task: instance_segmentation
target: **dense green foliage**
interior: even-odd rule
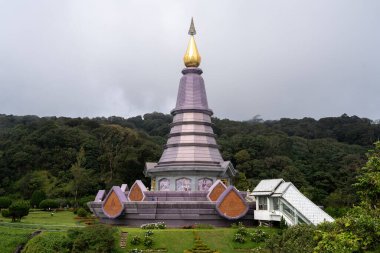
[[[368,153],[368,160],[366,164],[359,172],[355,186],[358,190],[358,194],[360,199],[360,205],[351,209],[342,217],[337,219],[331,223],[322,223],[316,227],[312,225],[299,225],[284,230],[282,234],[270,238],[267,242],[267,247],[278,252],[305,252],[328,253],[337,253],[374,251],[378,252],[380,249],[380,212],[379,208],[380,202],[380,182],[380,142],[377,142],[374,149]]]
[[[103,225],[94,225],[79,229],[73,229],[68,231],[68,235],[72,243],[72,252],[74,253],[78,252],[79,253],[83,252],[104,253],[112,252],[115,246],[115,236],[114,238],[115,229],[109,226]]]
[[[365,165],[359,172],[360,173],[357,178],[358,182],[354,185],[358,190],[358,194],[361,200],[361,204],[367,208],[371,210],[375,210],[380,208],[380,143],[379,141],[375,143],[375,148],[369,151],[368,155],[368,160]]]
[[[165,142],[172,116],[159,113],[152,113],[126,119],[118,117],[87,119],[26,116],[14,116],[0,115],[0,195],[8,195],[14,198],[30,199],[35,195],[32,206],[42,199],[35,196],[45,194],[47,198],[57,198],[66,199],[63,206],[70,205],[83,206],[79,202],[84,197],[95,194],[98,189],[109,189],[112,185],[131,184],[137,179],[142,179],[149,187],[149,181],[142,174],[145,162],[158,160],[162,152],[162,146]],[[380,125],[359,117],[343,115],[339,117],[323,118],[319,120],[309,118],[299,119],[283,119],[275,121],[263,121],[256,119],[242,122],[213,118],[214,127],[224,160],[231,160],[240,173],[234,184],[241,190],[254,187],[259,180],[266,178],[281,177],[292,182],[316,203],[336,208],[350,206],[358,200],[352,188],[358,169],[363,166],[366,151],[373,141],[380,138]]]
[[[78,218],[79,217],[83,217],[81,218],[86,217],[88,216],[88,212],[83,208],[79,208],[77,211]]]
[[[51,210],[59,207],[59,205],[58,201],[57,201],[53,199],[45,199],[40,202],[39,207],[40,208],[44,210]]]
[[[12,204],[12,200],[10,198],[6,197],[0,197],[0,210],[4,208],[7,208]]]
[[[70,252],[70,246],[71,242],[70,241],[65,234],[54,232],[46,232],[33,238],[29,241],[28,242],[23,251],[23,253],[51,253],[62,252],[60,253]]]
[[[71,252],[83,252],[104,253],[113,252],[115,246],[114,229],[108,226],[102,225],[94,225],[96,226],[91,226],[80,229],[71,229],[66,232],[68,233],[56,232],[44,232],[30,240],[25,247],[23,253],[40,253]]]
[[[16,248],[18,245],[26,243],[30,235],[33,231],[34,230],[22,229],[14,229],[7,227],[0,226],[0,239],[1,237],[0,244],[0,252],[5,253],[14,253]]]
[[[34,207],[39,207],[40,203],[44,200],[46,199],[46,193],[42,190],[38,190],[34,191],[31,197],[30,202],[31,206]]]
[[[12,217],[12,221],[20,221],[22,217],[26,216],[29,214],[30,206],[29,202],[19,200],[21,201],[17,201],[11,204],[8,209],[9,213],[9,217]]]

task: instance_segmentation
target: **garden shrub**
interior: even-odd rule
[[[234,236],[234,241],[240,243],[245,243],[246,241],[246,240],[244,236],[245,235],[239,234],[241,233],[236,233]]]
[[[345,249],[349,249],[353,251],[364,251],[373,250],[379,247],[380,243],[380,215],[377,210],[373,212],[360,207],[356,207],[351,210],[346,216],[339,218],[333,223],[323,223],[318,226],[315,238],[318,243],[317,247],[315,249],[316,252],[339,252]]]
[[[286,222],[284,217],[282,215],[280,222],[279,223],[279,227],[280,229],[284,229],[288,228],[288,226]]]
[[[90,210],[88,206],[87,207],[87,203],[94,200],[94,196],[85,196],[87,197],[83,197],[78,200],[79,206],[80,207],[84,208],[87,212],[90,212]]]
[[[145,231],[145,236],[149,236],[153,235],[153,231],[149,230],[146,232]]]
[[[6,197],[0,197],[0,210],[4,208],[10,208],[8,207],[12,204],[12,200],[10,198]]]
[[[46,195],[44,191],[40,190],[35,190],[37,191],[34,191],[31,197],[30,202],[31,206],[34,207],[39,207],[39,205],[42,201],[46,199]]]
[[[327,207],[325,210],[328,214],[335,218],[343,217],[343,216],[347,214],[347,212],[351,209],[347,207]]]
[[[302,224],[303,225],[298,225],[290,227],[287,229],[282,230],[282,234],[272,236],[266,240],[266,247],[272,250],[276,249],[277,251],[285,253],[310,253],[314,252],[314,247],[316,246],[316,242],[313,240],[315,231],[316,229],[314,225],[310,225]]]
[[[154,242],[153,241],[152,237],[150,236],[145,235],[144,242],[144,246],[148,247],[146,248],[150,248],[152,247]]]
[[[9,218],[10,216],[11,218],[10,213],[8,209],[3,209],[2,211],[1,209],[1,215],[5,218]]]
[[[238,227],[237,234],[239,234],[243,236],[247,236],[248,235],[248,231],[245,226],[242,225]]]
[[[70,241],[66,236],[59,233],[54,232],[50,232],[50,233],[45,232],[28,241],[23,251],[23,253],[54,253],[58,252],[63,253],[70,252],[71,245]]]
[[[72,253],[80,253],[84,252],[95,253],[109,253],[113,252],[115,245],[115,239],[113,235],[115,233],[115,229],[110,226],[104,225],[92,225],[76,231],[71,231],[68,235],[73,241]]]
[[[77,211],[77,215],[80,217],[87,217],[88,216],[88,212],[83,208],[79,208]]]
[[[140,228],[145,229],[164,229],[166,228],[166,224],[163,222],[158,222],[156,223],[149,223],[141,225]]]
[[[141,238],[140,237],[136,235],[135,237],[134,235],[131,241],[131,244],[134,245],[139,245],[141,242]]]
[[[20,221],[22,217],[27,216],[29,213],[30,205],[28,201],[24,201],[20,200],[21,201],[17,201],[11,204],[8,209],[9,211],[10,217],[12,217],[12,221],[16,221],[16,220]]]
[[[192,232],[194,233],[194,245],[192,249],[185,250],[184,253],[218,253],[218,251],[212,250],[205,244],[203,242],[199,236],[196,232]]]
[[[41,201],[39,205],[39,209],[40,208],[44,210],[49,210],[54,209],[59,207],[59,205],[58,201],[57,201],[53,199],[44,199],[46,200]]]
[[[263,242],[268,238],[268,234],[261,230],[261,229],[257,229],[255,230],[251,233],[249,235],[252,242],[258,242],[256,243]]]
[[[131,253],[143,253],[143,251],[139,249],[132,249],[128,252]]]

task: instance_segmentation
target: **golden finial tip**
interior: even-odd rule
[[[187,50],[186,51],[184,58],[184,63],[186,67],[197,67],[199,66],[201,61],[201,57],[198,51],[195,41],[194,36],[196,33],[195,27],[194,24],[193,19],[192,17],[188,34],[191,35]]]

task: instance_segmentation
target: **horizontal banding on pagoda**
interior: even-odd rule
[[[214,168],[215,167],[221,167],[220,162],[208,161],[172,161],[168,162],[159,162],[157,166],[158,167],[165,165],[166,166],[177,166],[181,165],[192,166],[190,165],[198,166],[202,165],[207,164],[206,166],[212,164]]]
[[[218,149],[219,147],[219,145],[215,144],[198,143],[197,143],[176,143],[172,144],[168,144],[164,145],[164,147],[165,149],[171,147],[188,146],[205,147],[209,147]]]
[[[217,137],[217,135],[212,133],[198,132],[179,132],[175,133],[171,133],[167,135],[168,138],[173,137],[179,136],[192,135],[202,136],[215,137],[213,138]]]
[[[180,122],[176,122],[170,123],[169,127],[170,126],[171,127],[181,125],[203,125],[210,126],[210,127],[214,125],[213,123],[202,121],[178,121]]]
[[[170,112],[172,116],[182,113],[192,112],[199,113],[203,113],[208,115],[211,116],[213,115],[213,111],[210,109],[204,109],[198,108],[200,109],[194,108],[175,108]]]
[[[185,68],[182,70],[182,74],[186,75],[187,74],[192,73],[201,75],[203,73],[202,69],[193,67],[187,67],[189,68]]]

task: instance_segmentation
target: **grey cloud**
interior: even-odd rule
[[[379,110],[380,78],[380,32],[378,28],[380,21],[380,1],[333,0],[245,1],[106,1],[91,0],[43,1],[17,1],[0,1],[0,113],[23,115],[27,114],[67,116],[104,116],[117,115],[127,117],[154,111],[168,113],[174,106],[182,67],[182,58],[188,42],[187,32],[191,16],[194,16],[197,32],[196,41],[202,57],[202,66],[210,106],[219,118],[248,119],[259,113],[264,119],[337,116],[344,113],[376,119],[380,118]]]

